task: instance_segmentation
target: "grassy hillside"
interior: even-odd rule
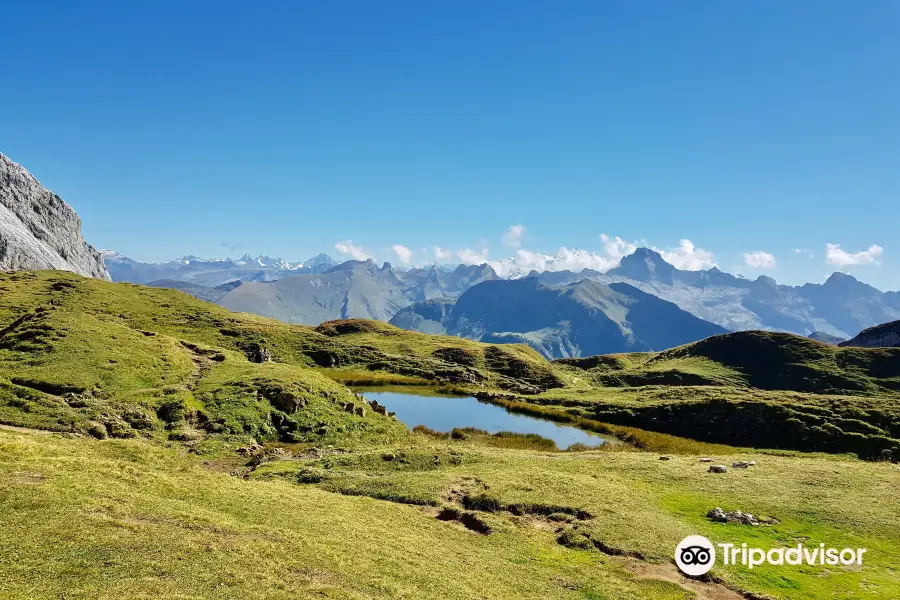
[[[812,393],[873,394],[892,394],[900,392],[900,349],[863,350],[858,348],[843,348],[791,334],[759,331],[745,331],[716,336],[658,353],[616,355],[558,360],[556,364],[574,367],[590,375],[597,384],[615,387],[650,385],[724,385],[771,390],[787,390]]]
[[[850,340],[841,341],[839,345],[844,346],[853,346],[873,348],[882,347],[891,347],[895,348],[900,347],[900,321],[893,321],[867,328],[862,331]]]
[[[891,492],[900,482],[900,473],[890,465],[829,456],[776,456],[762,453],[713,455],[718,463],[754,458],[757,468],[724,476],[709,475],[695,457],[676,455],[665,463],[649,452],[552,453],[494,448],[415,435],[404,442],[348,450],[299,450],[292,454],[266,454],[262,461],[203,460],[142,440],[95,440],[0,431],[0,494],[5,524],[0,530],[0,598],[175,598],[344,598],[539,599],[741,600],[735,590],[775,599],[806,600],[895,597],[900,590],[894,569],[900,557],[900,527]],[[688,534],[704,534],[715,542],[739,540],[766,547],[797,542],[869,548],[863,570],[764,567],[750,570],[716,566],[713,584],[680,578],[669,559],[675,543]],[[704,516],[714,505],[778,517],[779,525],[759,527],[713,523]]]
[[[748,331],[717,336],[659,353],[613,355],[554,361],[583,385],[581,389],[552,390],[528,400],[534,410],[545,410],[564,418],[585,418],[639,427],[708,441],[749,446],[857,453],[870,459],[900,454],[900,349],[841,348],[790,334]]]
[[[130,437],[144,432],[175,438],[194,436],[196,430],[271,439],[297,439],[354,432],[390,435],[395,426],[345,413],[343,405],[355,401],[344,386],[331,381],[429,382],[533,392],[564,384],[552,367],[529,347],[495,347],[448,337],[430,337],[367,321],[335,322],[315,328],[290,325],[256,316],[233,313],[176,291],[91,280],[60,272],[0,273],[0,422],[63,431],[89,432],[96,436]],[[331,378],[322,375],[318,368],[326,366]],[[271,360],[257,364],[262,352]]]
[[[852,450],[870,458],[878,443],[895,444],[900,420],[890,385],[893,353],[817,345],[786,350],[781,379],[763,375],[773,364],[734,355],[716,338],[660,354],[629,354],[550,363],[526,346],[484,344],[458,338],[417,334],[372,321],[334,321],[312,329],[228,311],[176,291],[90,280],[59,272],[0,274],[0,598],[515,598],[699,600],[861,598],[900,596],[894,567],[900,559],[900,523],[892,498],[900,480],[896,465],[844,456],[740,449],[732,445],[763,445],[775,435],[812,449]],[[350,382],[414,383],[488,393],[521,409],[609,430],[636,443],[563,453],[533,436],[446,435],[420,428],[414,432],[372,408],[343,385]],[[707,581],[685,579],[671,563],[672,549],[683,536],[700,533],[715,541],[745,541],[768,547],[804,541],[870,549],[862,570],[715,568]],[[714,506],[777,517],[778,524],[759,527],[713,523],[704,515]],[[781,390],[822,372],[839,395]],[[756,467],[713,476],[696,455],[701,452],[721,464],[754,459]],[[659,374],[690,373],[706,385],[644,385]],[[705,444],[627,426],[721,442]],[[668,452],[667,462],[640,447]]]
[[[718,443],[857,453],[871,459],[897,447],[900,436],[900,349],[841,348],[788,334],[746,332],[717,336],[659,353],[633,353],[548,362],[526,345],[480,343],[455,337],[418,334],[375,321],[353,320],[329,322],[313,328],[228,311],[175,291],[91,280],[60,272],[0,273],[0,423],[120,437],[147,434],[163,438],[204,440],[210,433],[285,440],[395,435],[398,428],[373,416],[359,417],[345,411],[346,404],[357,402],[341,384],[426,383],[465,389],[519,394],[523,409],[548,413],[551,417],[631,426]],[[256,364],[262,354],[271,360]]]

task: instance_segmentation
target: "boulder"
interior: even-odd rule
[[[728,468],[724,465],[711,465],[708,470],[709,473],[726,473]]]
[[[272,360],[271,353],[263,346],[255,344],[247,351],[247,356],[249,361],[255,363],[264,363]]]
[[[250,442],[247,446],[243,447],[237,449],[237,452],[242,455],[250,455],[254,454],[263,448],[263,447],[254,440]]]
[[[778,520],[774,518],[759,519],[752,514],[743,512],[738,510],[726,512],[718,506],[707,513],[707,517],[715,522],[724,523],[735,523],[753,526],[777,524]]]
[[[297,393],[293,391],[282,388],[276,385],[268,385],[259,390],[260,396],[265,399],[276,408],[288,414],[293,414],[308,404],[308,400]]]

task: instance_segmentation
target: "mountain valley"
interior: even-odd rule
[[[679,272],[651,250],[638,250],[607,273],[554,271],[506,280],[488,264],[397,269],[368,260],[337,263],[324,254],[298,264],[263,256],[210,261],[191,257],[152,266],[104,251],[109,278],[98,254],[77,235],[77,215],[49,192],[33,193],[33,210],[0,227],[11,261],[0,274],[0,493],[5,526],[0,531],[0,596],[14,598],[251,598],[486,598],[670,600],[818,600],[825,597],[883,598],[897,596],[900,527],[891,490],[900,485],[900,348],[895,321],[866,329],[849,341],[828,333],[890,316],[897,299],[842,274],[821,285],[790,288],[763,277],[751,283],[718,271]],[[697,533],[720,543],[741,534],[766,547],[806,539],[872,550],[862,569],[769,571],[717,564],[706,579],[684,578],[671,563],[674,542]],[[564,448],[540,434],[457,427],[448,432],[404,424],[370,392],[418,394],[422,402],[441,395],[449,411],[460,396],[508,414],[576,428],[597,446],[579,442]],[[718,522],[708,516],[720,505],[761,515],[754,525]],[[800,328],[803,335],[772,331],[730,331],[711,319]]]

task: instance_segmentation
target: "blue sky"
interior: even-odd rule
[[[38,0],[5,6],[0,48],[5,58],[0,86],[0,151],[22,164],[79,210],[88,242],[143,260],[263,253],[295,260],[340,247],[399,264],[396,245],[412,250],[412,263],[435,260],[435,246],[447,260],[512,257],[537,263],[567,247],[560,261],[581,259],[570,250],[583,249],[602,262],[636,243],[657,247],[685,266],[711,265],[750,276],[767,274],[787,283],[822,280],[839,267],[883,289],[900,289],[900,34],[900,4],[891,1],[621,2],[413,2],[44,2]]]

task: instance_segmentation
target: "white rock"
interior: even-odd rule
[[[24,168],[0,153],[0,270],[37,270],[50,269],[70,271],[85,276],[108,280],[109,276],[99,252],[85,242],[81,235],[81,221],[75,211],[58,196],[45,188]]]

